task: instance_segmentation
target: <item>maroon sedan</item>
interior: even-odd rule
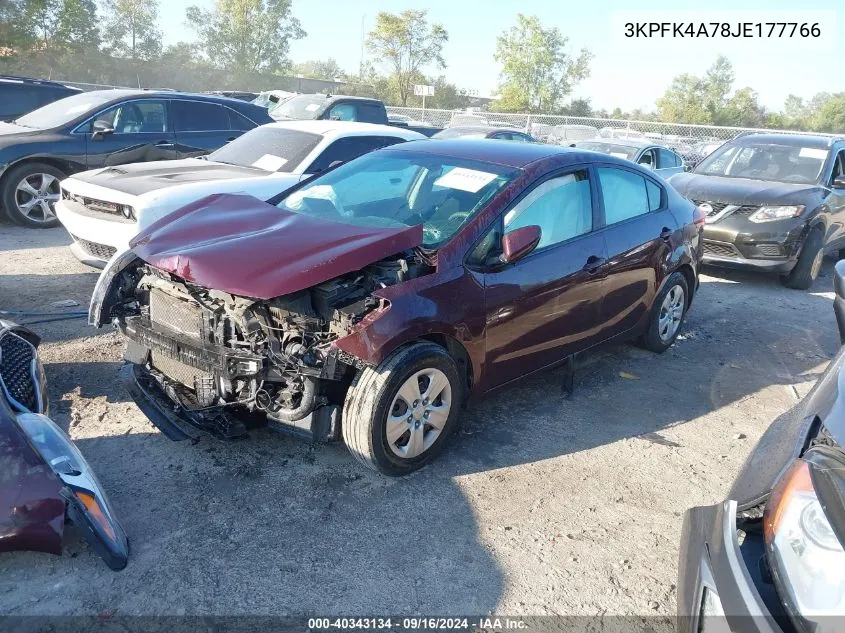
[[[92,300],[91,321],[97,326],[112,322],[129,339],[127,357],[134,365],[133,393],[145,413],[172,439],[193,436],[198,428],[224,438],[240,436],[255,422],[296,430],[321,441],[342,437],[353,454],[365,464],[391,476],[416,470],[439,453],[458,424],[459,411],[470,395],[481,395],[610,340],[637,339],[647,348],[660,353],[672,345],[698,284],[703,213],[653,173],[611,156],[545,145],[489,141],[417,141],[369,154],[314,178],[266,203],[246,196],[212,196],[178,210],[135,238],[132,250],[112,260],[99,281]]]

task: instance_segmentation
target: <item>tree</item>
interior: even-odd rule
[[[562,99],[568,95],[577,82],[589,76],[589,64],[592,54],[584,48],[576,58],[571,57],[565,51],[568,40],[557,28],[543,29],[538,17],[518,14],[516,26],[498,36],[494,58],[502,67],[499,91],[500,96],[495,105],[500,111],[523,111],[541,113],[552,113],[560,107]]]
[[[27,17],[28,2],[24,0],[0,0],[0,58],[9,57],[22,50],[30,47],[35,36],[32,23]]]
[[[304,76],[302,77],[336,81],[341,81],[346,77],[346,73],[341,69],[336,60],[331,57],[324,61],[318,60],[310,60],[294,66],[293,70],[294,74]]]
[[[128,57],[134,60],[149,60],[160,56],[162,35],[157,26],[158,14],[157,0],[106,0],[104,4],[105,18],[103,33],[106,44],[107,52],[120,57]]]
[[[706,71],[703,83],[706,105],[711,114],[711,118],[715,121],[718,117],[718,114],[725,106],[732,88],[735,76],[731,63],[725,56],[719,55],[711,67]]]
[[[251,72],[279,72],[287,70],[290,66],[288,55],[290,41],[300,39],[306,35],[299,22],[291,13],[292,0],[217,0],[214,10],[204,10],[197,6],[189,6],[186,13],[187,23],[200,35],[206,56],[216,65],[232,71]]]
[[[66,50],[77,52],[96,49],[100,43],[100,36],[97,26],[96,6],[93,0],[63,0],[57,15],[57,26],[54,37],[56,44]]]
[[[818,105],[810,120],[810,129],[817,132],[838,133],[845,133],[845,92],[831,95],[827,95],[826,99]]]
[[[394,85],[402,106],[406,106],[409,96],[413,94],[413,79],[418,77],[424,68],[432,64],[439,68],[445,68],[446,64],[442,55],[442,48],[448,40],[448,34],[441,24],[429,24],[426,18],[427,10],[406,10],[399,14],[381,12],[377,15],[374,29],[369,33],[367,45],[377,61],[387,64],[392,72],[390,79]]]
[[[707,98],[708,87],[705,81],[690,74],[683,74],[674,78],[665,94],[656,101],[659,116],[662,121],[693,124],[712,124],[712,113],[708,107]]]
[[[34,30],[34,34],[39,42],[38,47],[44,50],[48,50],[57,24],[57,12],[59,8],[59,0],[27,0],[24,5],[26,19]]]
[[[749,87],[745,87],[736,91],[723,108],[717,113],[716,122],[721,125],[741,127],[762,127],[766,121],[766,113],[763,107],[759,104],[757,93]]]

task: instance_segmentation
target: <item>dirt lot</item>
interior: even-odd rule
[[[678,343],[661,357],[630,346],[613,347],[586,358],[579,369],[573,399],[562,398],[560,370],[534,377],[467,410],[462,431],[439,461],[406,479],[388,479],[361,468],[341,445],[315,446],[266,430],[234,445],[205,439],[196,445],[167,441],[140,413],[118,379],[123,344],[114,333],[91,329],[82,319],[33,326],[41,335],[54,419],[69,431],[96,470],[132,541],[130,565],[121,573],[110,572],[75,531],[68,532],[64,557],[19,552],[0,556],[0,614],[488,614],[674,614],[680,520],[686,507],[722,500],[737,469],[769,422],[807,392],[838,344],[832,306],[830,261],[811,292],[784,290],[775,279],[732,273],[705,277]],[[36,231],[0,225],[0,310],[52,310],[53,301],[76,299],[84,310],[98,274],[73,260],[64,230]]]

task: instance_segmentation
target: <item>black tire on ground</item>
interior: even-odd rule
[[[419,342],[399,349],[388,357],[376,368],[366,368],[358,372],[347,393],[344,404],[341,425],[342,436],[346,445],[355,458],[368,467],[390,476],[401,476],[417,470],[433,459],[440,453],[456,427],[463,398],[464,383],[454,359],[443,347],[429,342]],[[388,416],[401,387],[416,373],[427,369],[436,369],[443,373],[448,380],[451,391],[451,401],[448,416],[442,429],[429,448],[414,458],[405,458],[396,454],[388,445],[387,432]],[[423,436],[431,430],[423,424]]]
[[[806,237],[797,262],[795,266],[789,274],[781,277],[782,284],[789,288],[803,290],[809,289],[817,277],[821,266],[820,257],[823,258],[824,235],[820,229],[813,229]]]
[[[685,276],[678,271],[670,275],[663,288],[656,297],[651,309],[648,328],[646,332],[638,341],[640,346],[656,353],[663,353],[673,344],[682,326],[690,300],[690,291]],[[664,303],[667,297],[677,287],[683,293],[680,318],[673,332],[665,338],[661,337],[660,326],[660,320],[664,312]]]
[[[33,162],[20,165],[11,169],[4,177],[2,191],[0,191],[0,206],[2,206],[7,217],[17,224],[33,228],[50,228],[58,225],[59,221],[54,215],[46,221],[33,220],[25,215],[18,207],[16,196],[17,185],[25,179],[40,174],[46,174],[56,179],[56,189],[59,182],[67,175],[51,165]]]

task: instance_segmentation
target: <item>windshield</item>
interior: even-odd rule
[[[602,153],[629,160],[633,160],[640,149],[618,144],[599,142],[579,142],[576,146],[580,149]]]
[[[310,120],[315,119],[320,109],[326,102],[326,97],[323,95],[300,95],[291,98],[278,106],[273,111],[275,116],[285,118],[300,120]]]
[[[78,117],[96,109],[109,100],[113,99],[115,95],[104,92],[81,93],[58,100],[31,112],[17,119],[15,123],[22,126],[39,129],[48,129],[60,126],[70,122]]]
[[[519,174],[520,170],[482,162],[408,151],[392,151],[365,155],[313,180],[307,185],[282,199],[277,206],[288,211],[360,226],[377,227],[400,227],[423,224],[423,245],[431,249],[448,240],[470,219],[483,209],[496,194]]]
[[[321,135],[296,130],[272,127],[272,124],[253,129],[207,156],[209,160],[247,167],[255,167],[271,172],[292,172],[310,154],[322,139]]]
[[[739,144],[728,144],[716,150],[702,162],[694,171],[703,174],[729,177],[804,184],[816,183],[829,154],[829,149],[770,143],[746,143]]]

